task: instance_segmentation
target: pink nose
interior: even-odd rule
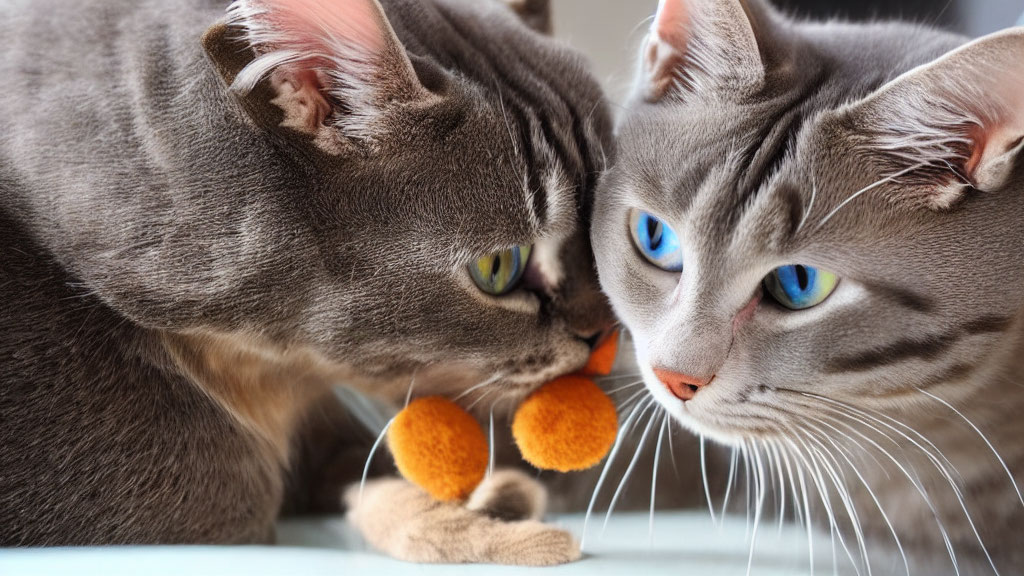
[[[693,399],[699,389],[709,384],[713,379],[713,377],[706,380],[671,371],[655,368],[652,370],[656,376],[669,391],[676,397],[681,400],[686,401]]]

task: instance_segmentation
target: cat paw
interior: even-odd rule
[[[524,520],[540,520],[544,515],[547,505],[547,491],[538,481],[521,471],[509,469],[495,472],[481,483],[467,501],[466,508],[499,520],[508,522]]]
[[[484,554],[488,563],[521,566],[540,567],[561,565],[579,560],[582,554],[579,543],[573,535],[567,531],[535,521],[523,521],[506,524],[499,530],[490,533],[485,537],[489,542],[489,548]]]
[[[367,483],[362,491],[357,484],[346,491],[345,499],[348,509],[348,519],[370,545],[383,553],[404,561],[420,563],[472,563],[526,566],[550,566],[576,561],[581,555],[579,544],[569,532],[544,524],[533,519],[506,521],[498,518],[535,518],[541,515],[546,498],[543,489],[534,481],[517,473],[496,473],[478,489],[470,501],[476,509],[461,504],[437,502],[417,487],[400,478],[388,478]],[[512,499],[511,505],[500,502],[503,495]]]

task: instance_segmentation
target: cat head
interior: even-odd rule
[[[1008,30],[970,43],[945,33],[905,24],[798,24],[755,0],[662,0],[644,47],[634,96],[620,126],[617,160],[598,193],[592,234],[602,285],[635,339],[639,364],[649,390],[671,413],[695,430],[731,443],[758,436],[780,436],[843,403],[887,409],[933,406],[921,391],[942,387],[954,398],[970,395],[1001,353],[1024,302],[1022,138],[1024,127],[1024,29]]]
[[[485,380],[520,392],[584,365],[593,344],[610,328],[611,312],[597,287],[587,228],[590,200],[610,142],[610,122],[600,89],[579,53],[535,31],[549,26],[548,3],[447,0],[425,2],[361,0],[239,0],[231,5],[228,19],[206,33],[206,51],[253,127],[271,139],[282,156],[288,179],[269,177],[288,209],[309,231],[309,245],[293,256],[308,266],[289,289],[294,309],[285,315],[283,331],[290,342],[308,345],[353,368],[354,379],[371,381],[374,392],[403,395],[414,378],[416,394],[455,392]]]

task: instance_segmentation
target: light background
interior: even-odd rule
[[[604,81],[609,92],[616,101],[621,101],[630,84],[637,46],[646,31],[645,20],[653,14],[657,6],[657,0],[553,0],[556,34],[580,49],[592,59],[596,75]],[[939,22],[944,26],[972,36],[978,36],[1013,25],[1024,11],[1024,0],[780,0],[789,10],[799,14],[864,17],[891,17],[897,14],[914,21]]]

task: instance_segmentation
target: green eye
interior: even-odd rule
[[[510,249],[483,257],[469,266],[469,272],[475,283],[485,293],[495,296],[502,296],[515,289],[523,276],[532,250],[532,246],[517,246]]]

